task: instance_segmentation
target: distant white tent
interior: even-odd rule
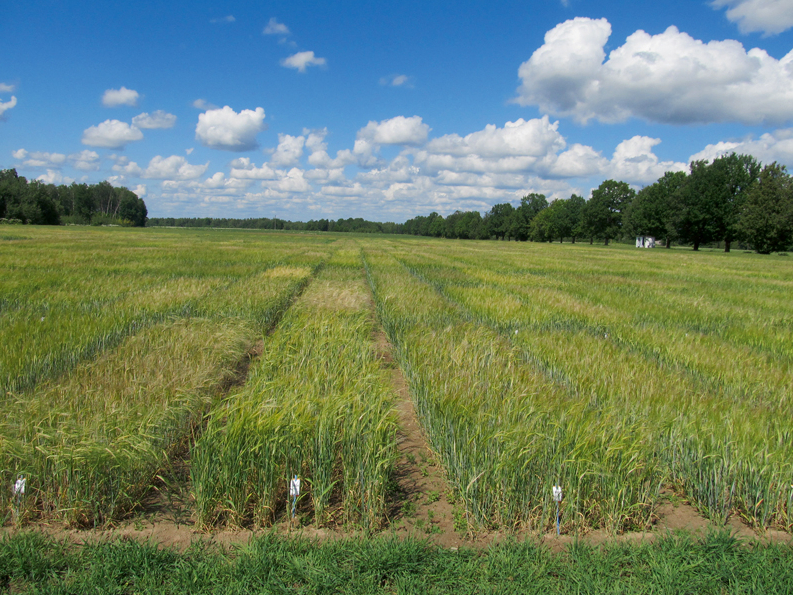
[[[651,236],[636,236],[636,248],[655,248],[655,238]]]

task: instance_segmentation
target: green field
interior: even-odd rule
[[[403,237],[206,230],[62,228],[24,227],[4,229],[0,249],[1,388],[5,411],[0,424],[0,482],[9,487],[22,474],[28,482],[24,496],[0,490],[0,504],[7,525],[56,519],[72,526],[99,526],[135,515],[166,465],[179,458],[189,469],[190,516],[199,527],[268,526],[288,514],[288,477],[303,477],[300,511],[305,524],[388,529],[386,504],[397,452],[396,395],[375,351],[375,333],[384,328],[428,441],[454,493],[450,496],[471,528],[545,532],[556,527],[551,486],[562,485],[561,529],[565,534],[603,528],[614,534],[652,527],[662,489],[681,494],[718,525],[735,515],[760,531],[793,527],[793,264],[786,256],[587,245],[432,240]]]

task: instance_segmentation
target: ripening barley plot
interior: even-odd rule
[[[249,234],[147,232],[29,228],[30,239],[18,242],[0,254],[0,261],[5,273],[0,281],[0,332],[5,346],[0,359],[0,392],[18,392],[67,371],[80,361],[91,358],[145,327],[168,318],[194,314],[199,301],[213,292],[224,295],[232,284],[279,264],[314,267],[328,255],[323,251],[324,241],[307,239],[297,242],[290,238],[258,238]]]
[[[28,486],[23,503],[13,503],[9,493],[0,490],[0,501],[6,511],[13,504],[23,516],[53,515],[72,523],[86,525],[102,523],[128,513],[138,505],[169,456],[189,436],[262,332],[271,326],[329,254],[320,242],[257,238],[245,245],[239,233],[232,237],[216,234],[210,239],[192,234],[155,234],[155,246],[146,245],[151,236],[127,236],[118,248],[121,253],[97,258],[94,268],[135,269],[138,276],[156,278],[137,292],[124,285],[94,318],[128,315],[145,322],[112,345],[105,344],[96,356],[60,360],[62,369],[25,390],[4,395],[5,416],[0,428],[0,477],[4,485],[23,473]],[[61,353],[73,338],[96,335],[96,328],[67,315],[68,311],[49,311],[54,327],[66,330],[39,335],[42,354]],[[42,290],[38,301],[67,292],[72,274],[79,278],[79,268],[51,276],[49,292]],[[97,294],[113,294],[113,275],[106,276],[83,299],[90,302]],[[159,269],[181,249],[186,258],[173,260],[172,276],[164,277]],[[27,304],[18,305],[0,314],[0,323],[15,319]],[[97,251],[99,242],[119,239],[106,231],[98,235],[90,250]],[[146,258],[130,259],[131,248],[149,247]],[[40,320],[28,320],[28,327],[20,323],[17,334],[31,333],[30,326]],[[80,309],[79,293],[68,296],[73,308]],[[3,335],[4,344],[12,340],[7,323]]]
[[[428,285],[409,273],[396,259],[369,244],[365,251],[368,272],[382,320],[396,348],[398,358],[408,378],[419,418],[470,518],[487,526],[525,527],[541,530],[553,523],[552,485],[563,484],[568,494],[563,506],[565,527],[606,526],[615,530],[644,526],[648,522],[659,480],[656,462],[647,456],[641,420],[622,419],[593,412],[561,383],[525,363],[519,350],[492,328],[470,320]]]
[[[525,364],[542,371],[597,414],[639,424],[636,460],[657,468],[655,481],[676,481],[707,516],[722,521],[731,513],[737,513],[758,526],[791,527],[791,385],[791,301],[787,299],[793,286],[790,264],[754,257],[656,251],[652,254],[574,246],[512,245],[489,253],[472,244],[438,252],[431,243],[391,247],[404,269],[459,307],[463,318],[491,327],[518,349]]]
[[[373,320],[356,252],[340,249],[287,313],[264,345],[264,352],[252,368],[246,386],[226,398],[209,416],[207,427],[191,453],[191,475],[199,524],[268,525],[284,508],[290,514],[286,488],[288,479],[297,474],[302,480],[302,510],[309,510],[317,524],[326,522],[332,500],[340,502],[341,510],[335,509],[336,520],[353,521],[371,529],[378,527],[384,513],[386,480],[394,463],[396,422],[388,380],[376,359],[372,344]]]

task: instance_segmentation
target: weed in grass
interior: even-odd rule
[[[416,504],[411,500],[407,500],[402,504],[401,509],[401,513],[406,517],[411,517],[415,516],[416,512]]]

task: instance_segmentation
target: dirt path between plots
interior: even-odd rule
[[[393,358],[392,348],[383,329],[378,329],[374,337],[376,352],[381,364],[389,373],[392,386],[397,398],[395,406],[399,417],[398,444],[398,457],[394,473],[395,487],[389,500],[388,513],[389,529],[397,533],[429,538],[433,542],[443,546],[459,545],[463,536],[455,533],[454,519],[459,513],[453,503],[453,493],[445,479],[443,469],[427,442],[419,422],[410,396],[407,382]]]

